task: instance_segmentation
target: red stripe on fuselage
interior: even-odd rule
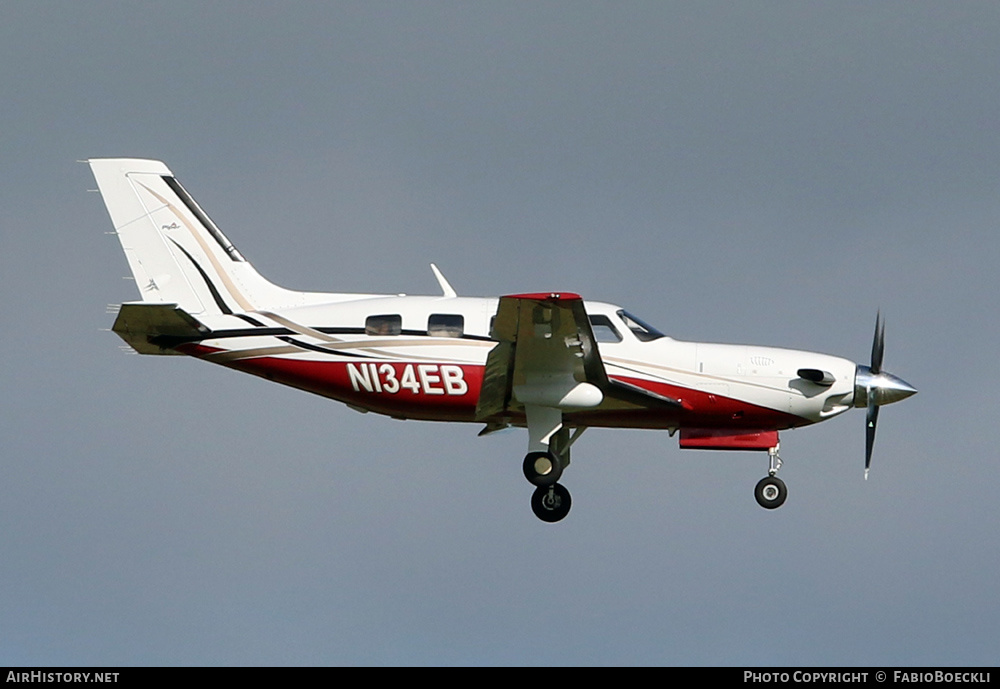
[[[385,415],[421,420],[474,422],[484,367],[480,365],[469,365],[377,360],[326,361],[264,356],[216,362],[225,366]],[[178,350],[195,357],[203,357],[221,350],[199,345],[182,345]]]
[[[372,360],[326,361],[263,356],[215,363],[385,415],[423,420],[473,422],[485,366]],[[670,428],[778,430],[811,424],[810,420],[784,412],[704,391],[634,377],[615,377],[622,381],[683,402],[684,409],[656,408],[633,408],[569,411],[564,415],[568,423],[581,426],[662,429]],[[222,350],[196,344],[178,346],[178,351],[200,358]],[[511,422],[523,426],[523,415],[513,415]],[[462,370],[460,380],[456,377],[455,368]]]

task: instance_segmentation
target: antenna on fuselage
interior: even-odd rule
[[[457,297],[457,293],[434,263],[431,263],[430,266],[443,292],[443,296],[447,298],[452,298]]]

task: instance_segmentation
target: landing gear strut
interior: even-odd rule
[[[784,504],[787,497],[787,489],[785,484],[781,479],[777,478],[776,474],[782,463],[778,453],[780,446],[776,445],[768,450],[769,458],[769,475],[758,482],[755,488],[755,498],[759,505],[766,509],[775,509]]]

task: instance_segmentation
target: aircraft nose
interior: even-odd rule
[[[855,396],[855,407],[862,407],[867,406],[867,393],[871,390],[879,406],[900,401],[918,393],[917,389],[899,377],[884,371],[877,373],[872,373],[869,367],[858,364],[856,373]]]

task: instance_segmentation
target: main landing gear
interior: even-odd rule
[[[782,463],[778,454],[779,446],[768,449],[769,459],[769,467],[768,476],[760,480],[755,487],[755,498],[759,505],[766,509],[775,509],[784,504],[787,496],[787,489],[785,484],[781,479],[777,478],[776,474]]]
[[[551,451],[528,453],[524,460],[523,469],[526,479],[536,487],[531,499],[532,510],[540,520],[551,523],[562,520],[569,512],[571,505],[571,497],[569,491],[557,482],[566,464],[559,455]]]
[[[525,478],[536,488],[531,499],[531,506],[534,513],[540,520],[550,523],[558,522],[568,515],[571,505],[570,492],[558,482],[564,470],[570,464],[570,447],[585,429],[579,426],[570,435],[570,429],[562,426],[561,413],[557,410],[547,411],[528,407],[529,432],[533,438],[529,446],[530,452],[525,456],[522,467]]]

